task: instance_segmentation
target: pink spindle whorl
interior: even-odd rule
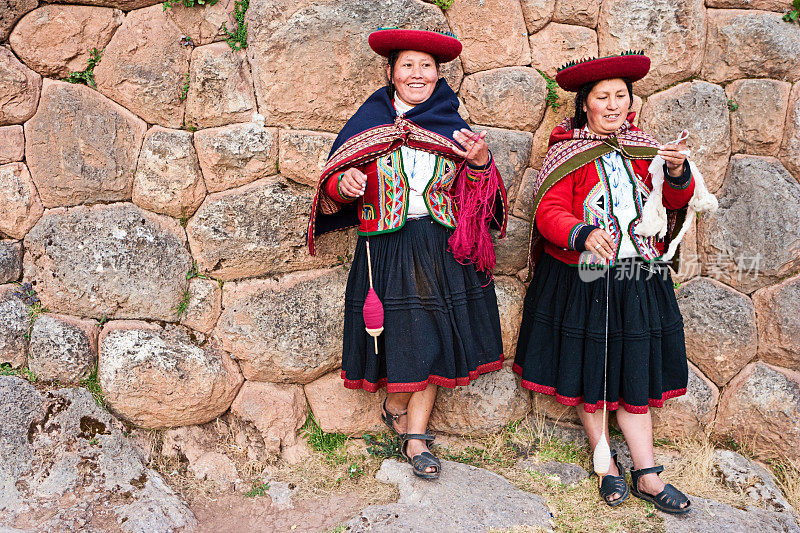
[[[365,325],[368,330],[375,330],[383,328],[384,318],[384,312],[382,304],[379,298],[373,288],[369,288],[363,309],[363,314]]]

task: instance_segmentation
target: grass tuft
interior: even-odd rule
[[[309,446],[314,450],[323,453],[330,464],[343,464],[346,459],[344,447],[348,439],[347,436],[341,433],[325,433],[318,424],[314,417],[312,412],[309,411],[306,422],[301,429],[302,434],[307,438]]]
[[[89,86],[94,89],[97,89],[93,73],[94,68],[101,61],[103,49],[99,51],[94,47],[90,52],[90,57],[87,61],[87,67],[84,71],[76,72],[71,72],[63,81],[71,83],[83,84]]]
[[[559,101],[559,96],[557,92],[557,84],[555,80],[551,78],[540,69],[536,69],[539,74],[545,79],[547,88],[546,103],[553,111],[557,111],[560,106],[562,105]]]
[[[727,102],[727,106],[730,112],[736,112],[739,106],[734,100],[728,98]]]
[[[180,318],[188,309],[191,299],[191,294],[189,289],[187,288],[183,293],[180,300],[176,306],[175,310],[177,314],[177,318]]]
[[[179,97],[180,101],[185,101],[187,97],[190,86],[190,74],[187,72],[185,75],[185,80],[180,92]],[[186,225],[182,223],[183,227]]]
[[[86,388],[92,395],[97,405],[103,408],[106,408],[106,404],[103,391],[98,378],[98,366],[95,364],[89,376],[80,382],[80,386]]]
[[[783,15],[782,19],[787,22],[800,22],[800,0],[793,0],[792,5],[792,9],[791,9]]]
[[[234,31],[228,30],[224,22],[222,28],[227,36],[226,41],[233,50],[241,50],[247,48],[247,24],[245,21],[245,16],[246,12],[249,7],[249,0],[236,0],[233,15],[236,22],[236,27]]]
[[[245,497],[252,498],[264,496],[269,489],[269,483],[257,480],[253,482],[252,487],[249,491],[245,493]]]
[[[439,7],[444,11],[445,11],[450,8],[453,4],[455,0],[433,0],[433,3]]]
[[[211,6],[217,3],[218,0],[167,0],[162,3],[163,11],[165,11],[170,8],[177,5],[181,5],[188,8],[199,6],[207,5]]]
[[[38,380],[37,376],[28,368],[22,368],[16,369],[12,368],[11,363],[2,363],[0,366],[0,376],[13,376],[21,378],[26,380],[32,383],[36,383]]]

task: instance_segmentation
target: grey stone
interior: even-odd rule
[[[777,486],[774,476],[762,466],[731,450],[714,450],[714,466],[718,475],[728,487],[748,495],[756,504],[764,505],[770,510],[778,512],[794,512],[793,508],[786,499],[781,491]]]
[[[476,131],[487,130],[486,139],[498,170],[503,180],[507,193],[508,206],[513,207],[519,186],[531,155],[533,133],[520,131],[477,127]]]
[[[92,521],[94,515],[102,513],[113,516],[125,532],[163,532],[196,527],[196,521],[190,509],[166,484],[156,472],[146,467],[138,449],[124,438],[122,425],[107,412],[98,407],[89,392],[83,389],[62,389],[39,394],[27,381],[12,377],[0,377],[0,410],[5,414],[0,423],[0,489],[9,475],[16,479],[12,497],[0,490],[0,522],[11,523],[24,514],[27,521],[33,520],[36,531],[98,531]],[[68,492],[72,497],[59,499],[60,494]]]
[[[571,463],[562,463],[558,461],[549,461],[540,463],[532,459],[523,459],[517,464],[517,468],[528,470],[533,472],[537,472],[549,477],[556,477],[563,485],[571,485],[577,483],[586,478],[591,474],[578,465]]]
[[[292,509],[294,506],[292,502],[292,496],[296,488],[291,488],[290,484],[286,482],[270,481],[269,484],[269,489],[267,493],[270,497],[272,501],[272,505],[276,506],[279,509]]]
[[[12,367],[18,368],[25,365],[27,357],[27,341],[26,336],[29,324],[28,308],[16,294],[20,288],[15,284],[0,285],[0,363],[10,363]]]
[[[517,489],[501,476],[484,469],[459,463],[443,460],[440,478],[433,482],[414,477],[409,464],[386,459],[375,477],[380,481],[398,486],[400,494],[397,503],[367,507],[347,523],[349,531],[357,532],[378,531],[394,532],[415,531],[434,531],[445,525],[449,531],[484,531],[527,526],[549,528],[551,515],[544,502],[539,496]]]
[[[800,529],[790,514],[767,511],[753,507],[748,507],[744,510],[735,508],[729,505],[712,500],[689,495],[693,507],[692,511],[684,515],[671,515],[659,512],[659,516],[663,519],[662,525],[667,532],[695,533],[718,533],[722,531],[729,533],[799,533]]]
[[[706,274],[748,294],[760,288],[776,283],[800,269],[800,241],[796,239],[800,232],[800,185],[786,170],[777,159],[770,157],[735,155],[731,161],[725,184],[718,194],[719,209],[714,216],[701,218],[698,228],[698,246]]]
[[[316,256],[310,257],[306,244],[307,218],[313,195],[313,189],[287,182],[278,176],[262,179],[238,188],[209,195],[187,225],[187,232],[191,249],[200,269],[225,280],[330,266],[338,262],[337,255],[345,255],[349,249],[346,235],[340,231],[325,237],[333,244],[332,249],[321,246]]]
[[[86,331],[76,325],[49,315],[43,315],[38,318],[33,325],[29,349],[28,368],[39,378],[46,381],[57,381],[63,384],[76,383],[85,378],[90,374],[95,358],[95,353],[92,348],[92,341]]]
[[[215,331],[224,349],[237,357],[246,379],[278,383],[308,383],[337,367],[340,361],[343,323],[344,292],[347,274],[343,267],[331,270],[291,274],[276,280],[253,280],[225,286],[223,294],[223,311]]]
[[[697,278],[685,284],[677,291],[676,296],[684,321],[687,357],[718,386],[724,385],[755,357],[758,344],[755,309],[752,300],[719,282],[706,278]]]
[[[45,305],[60,312],[99,319],[104,317],[176,320],[176,308],[187,285],[186,275],[191,265],[191,258],[186,248],[185,233],[176,220],[141,210],[130,203],[49,210],[25,238],[24,278],[38,282],[37,288]]]
[[[22,267],[22,255],[23,257],[22,244],[20,241],[5,240],[0,240],[0,284],[18,280],[21,275]]]
[[[530,226],[529,221],[514,217],[509,215],[507,225],[507,232],[505,238],[501,240],[495,239],[496,265],[495,274],[514,275],[528,266],[528,249]]]

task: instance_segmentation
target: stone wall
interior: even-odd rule
[[[763,0],[458,0],[446,11],[420,0],[250,0],[247,49],[235,51],[225,41],[223,22],[231,29],[234,0],[165,10],[154,0],[92,0],[39,5],[38,0],[9,0],[0,21],[0,361],[30,368],[43,379],[69,383],[87,377],[96,358],[109,409],[130,422],[153,429],[202,424],[222,416],[250,452],[296,457],[297,433],[310,407],[325,431],[359,432],[377,428],[377,396],[343,389],[339,378],[343,293],[354,234],[324,236],[313,259],[304,247],[304,232],[314,185],[336,132],[368,94],[384,82],[382,62],[367,46],[366,35],[380,25],[451,29],[463,40],[463,54],[442,72],[461,98],[463,116],[489,133],[487,138],[508,188],[511,212],[509,237],[498,245],[497,285],[507,357],[513,356],[523,296],[532,187],[552,127],[573,109],[568,95],[559,91],[560,109],[546,106],[546,85],[536,68],[551,76],[568,59],[643,48],[653,60],[653,71],[635,87],[639,124],[665,142],[687,127],[694,157],[720,201],[720,212],[695,224],[683,245],[677,296],[685,321],[691,371],[688,394],[655,413],[657,435],[668,437],[706,433],[757,445],[765,457],[800,454],[800,104],[800,26],[780,20],[789,3]],[[490,433],[532,408],[569,421],[572,415],[542,396],[533,400],[506,366],[462,389],[442,391],[431,421],[434,430],[456,433]],[[94,71],[95,87],[60,82],[68,73],[85,70],[93,47],[104,51]],[[31,325],[28,315],[41,304],[49,310]]]

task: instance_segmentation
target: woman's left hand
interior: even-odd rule
[[[489,151],[488,146],[484,140],[487,132],[483,131],[477,134],[465,128],[453,132],[453,136],[456,142],[462,146],[464,150],[455,149],[454,152],[461,157],[467,160],[467,162],[475,166],[483,166],[489,163]]]
[[[675,177],[681,176],[683,172],[683,166],[688,156],[680,152],[688,150],[685,139],[678,144],[670,144],[664,145],[659,149],[658,153],[665,161],[670,176]]]

